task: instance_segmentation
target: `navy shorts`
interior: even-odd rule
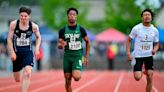
[[[34,64],[33,59],[33,52],[31,51],[27,51],[29,52],[16,52],[17,57],[15,61],[11,61],[13,62],[13,72],[17,72],[21,70],[22,70],[22,68],[28,65],[32,66],[32,68]]]
[[[145,70],[154,70],[153,57],[151,56],[149,57],[135,58],[136,62],[136,64],[134,66],[134,71],[141,71],[142,69],[143,63],[145,66]]]

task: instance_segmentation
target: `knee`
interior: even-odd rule
[[[72,77],[73,77],[75,81],[79,81],[81,78],[81,71],[77,70],[76,70],[74,71],[73,72]]]
[[[24,75],[28,80],[31,76],[31,70],[25,70],[24,73]]]
[[[141,71],[135,71],[134,74],[134,78],[137,82],[138,81],[141,79],[143,75]]]
[[[74,76],[74,79],[75,81],[79,81],[81,78],[80,74],[79,76]]]
[[[141,76],[134,76],[135,80],[138,81],[141,79]]]
[[[152,81],[153,77],[153,74],[149,74],[148,72],[147,77],[148,82],[149,81]]]
[[[74,78],[75,81],[79,81],[81,79],[79,78]]]
[[[16,82],[20,82],[20,79],[15,79]]]
[[[135,80],[138,81],[141,79],[137,77],[136,78],[135,76]]]

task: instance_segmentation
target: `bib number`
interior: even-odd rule
[[[145,44],[142,44],[141,49],[145,51],[146,50],[150,50],[151,45],[147,43],[143,43]]]
[[[31,44],[29,44],[30,42],[29,38],[27,39],[25,39],[17,38],[17,46],[27,46]]]
[[[77,42],[70,42],[69,45],[69,49],[72,50],[77,50],[81,49],[81,42],[79,41]]]

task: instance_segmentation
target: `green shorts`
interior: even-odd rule
[[[72,70],[78,70],[82,71],[82,56],[72,57],[64,56],[63,63],[64,74],[65,73],[72,73]]]

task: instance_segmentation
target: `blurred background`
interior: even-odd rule
[[[63,50],[57,49],[58,31],[67,24],[67,16],[66,12],[69,7],[75,7],[79,10],[78,21],[79,24],[86,28],[89,38],[91,42],[91,47],[89,61],[89,66],[84,69],[108,70],[106,69],[115,70],[125,70],[130,71],[132,68],[131,63],[126,60],[126,55],[125,44],[127,37],[131,30],[133,26],[141,22],[140,14],[143,9],[148,8],[152,9],[155,14],[153,24],[157,27],[159,32],[160,48],[154,57],[155,70],[164,71],[164,33],[164,0],[126,0],[126,2],[123,0],[0,0],[0,71],[5,71],[12,72],[12,66],[9,55],[7,49],[7,37],[9,29],[9,23],[13,20],[18,19],[19,13],[18,11],[21,5],[28,5],[32,9],[31,20],[38,24],[42,38],[41,48],[42,56],[41,54],[42,59],[40,61],[35,61],[34,71],[46,70],[55,69],[62,69],[62,64]],[[35,44],[35,39],[33,36],[33,47]],[[113,58],[113,62],[108,59]],[[113,54],[109,54],[111,50]],[[84,55],[85,53],[85,47],[84,48]],[[41,64],[39,66],[38,62]]]

